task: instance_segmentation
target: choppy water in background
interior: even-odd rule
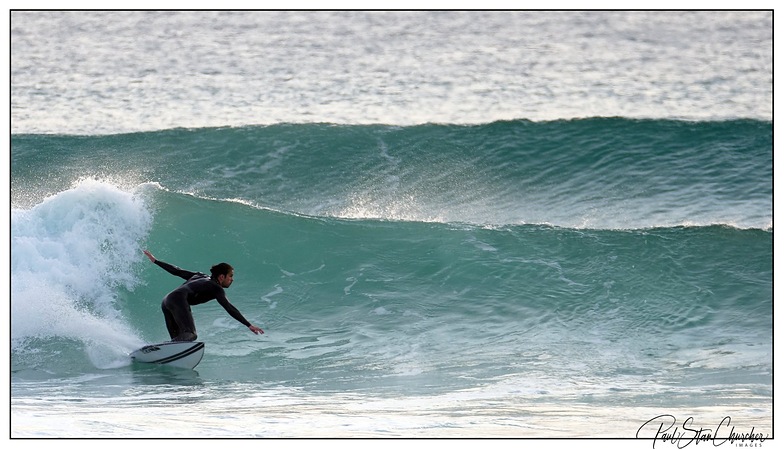
[[[728,414],[739,429],[772,432],[773,225],[772,220],[772,13],[556,12],[190,12],[13,12],[12,19],[11,284],[11,436],[208,437],[393,437],[398,436],[633,437],[642,423],[664,412],[713,428]],[[179,282],[141,256],[146,247],[161,259],[197,271],[224,259],[236,267],[236,281],[227,294],[244,315],[267,332],[254,337],[213,302],[193,308],[196,324],[208,351],[195,372],[131,365],[126,354],[142,344],[167,338],[158,303]]]
[[[205,127],[310,122],[408,125],[424,123],[474,124],[517,119],[545,120],[606,116],[634,118],[680,118],[702,120],[745,118],[772,119],[772,12],[622,12],[594,11],[446,12],[282,12],[78,12],[13,12],[11,20],[12,129],[14,133],[60,132],[86,134],[145,131],[181,127]]]

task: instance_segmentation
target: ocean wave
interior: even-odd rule
[[[12,202],[29,205],[52,191],[61,191],[75,179],[86,176],[156,182],[170,190],[223,201],[232,200],[280,211],[326,217],[495,225],[540,224],[583,229],[628,229],[719,224],[744,228],[772,229],[772,123],[749,120],[713,122],[595,118],[540,123],[527,121],[497,122],[480,126],[424,125],[415,127],[308,125],[279,125],[260,127],[194,129],[91,137],[49,136],[13,136]],[[53,163],[58,167],[57,176],[48,176]]]

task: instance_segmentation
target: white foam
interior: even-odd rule
[[[132,265],[141,259],[141,245],[152,224],[152,216],[141,197],[132,191],[124,190],[110,182],[93,179],[84,179],[77,182],[69,189],[51,196],[29,209],[12,209],[11,230],[11,268],[12,344],[16,350],[28,338],[64,338],[83,342],[96,366],[110,366],[117,361],[106,353],[120,353],[139,344],[141,340],[123,317],[116,303],[120,289],[132,290],[139,282]]]

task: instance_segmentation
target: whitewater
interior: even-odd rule
[[[773,437],[773,201],[772,12],[388,11],[13,11],[11,17],[10,288],[10,437],[15,438],[514,438],[621,439],[624,444],[650,445],[662,418],[713,429],[714,444],[734,430]],[[225,260],[236,268],[228,298],[264,335],[254,336],[213,301],[192,309],[205,357],[194,371],[132,363],[127,354],[141,345],[168,339],[159,302],[181,282],[145,259],[141,251],[195,272]]]

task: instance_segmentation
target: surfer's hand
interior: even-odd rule
[[[248,326],[248,328],[256,334],[263,334],[264,332],[262,329],[253,325]]]
[[[146,249],[142,251],[150,260],[150,261],[154,263],[156,260],[154,256],[147,250]]]

